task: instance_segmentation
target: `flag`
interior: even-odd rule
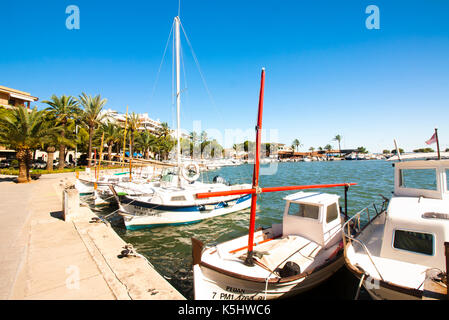
[[[430,139],[425,142],[425,143],[429,145],[437,142],[437,136],[436,132],[435,132]]]

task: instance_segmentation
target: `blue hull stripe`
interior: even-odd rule
[[[148,229],[160,227],[171,226],[176,226],[193,224],[201,221],[203,220],[196,220],[194,221],[184,222],[180,223],[162,224],[141,225],[132,225],[126,226],[126,229],[129,230],[133,230]]]
[[[155,204],[150,203],[131,199],[126,196],[121,196],[121,203],[125,204],[129,204],[141,207],[160,210],[163,211],[186,212],[194,212],[201,211],[203,207],[202,205],[198,206],[170,206]],[[236,204],[237,204],[247,200],[251,198],[251,194],[238,198]],[[221,200],[220,202],[211,203],[206,205],[216,205],[217,209],[224,206]],[[234,201],[235,200],[229,200]]]

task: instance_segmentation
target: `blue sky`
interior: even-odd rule
[[[255,1],[185,0],[181,4],[181,20],[200,63],[212,99],[208,96],[187,43],[183,41],[183,58],[186,70],[182,74],[183,84],[182,127],[189,131],[193,128],[193,121],[201,120],[201,129],[215,129],[223,133],[225,129],[253,130],[256,119],[261,66],[266,68],[266,83],[263,127],[268,131],[277,129],[277,141],[289,144],[297,137],[302,143],[301,151],[329,144],[338,147],[332,139],[337,133],[343,136],[342,149],[363,146],[374,153],[393,148],[394,137],[406,151],[427,146],[423,143],[432,136],[435,127],[439,128],[440,145],[443,150],[449,146],[449,1]],[[0,25],[6,40],[0,55],[0,84],[29,92],[44,101],[54,94],[67,94],[77,96],[82,92],[94,95],[99,93],[108,100],[107,107],[124,112],[127,104],[132,112],[148,112],[150,116],[173,125],[175,120],[171,92],[171,45],[167,51],[157,83],[157,73],[174,17],[178,11],[178,0],[113,2],[107,1],[60,1],[9,1],[3,4]],[[67,5],[77,5],[80,10],[80,30],[68,30],[65,26]],[[374,4],[380,9],[380,30],[368,30],[365,25],[367,6]]]

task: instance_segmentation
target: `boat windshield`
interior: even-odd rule
[[[420,189],[429,190],[437,190],[436,173],[436,169],[400,169],[400,186],[404,188]]]
[[[305,204],[295,203],[290,203],[288,214],[300,217],[312,218],[313,219],[318,219],[319,207],[317,206]]]

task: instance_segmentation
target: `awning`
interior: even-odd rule
[[[11,92],[10,94],[9,92],[10,97],[11,97],[27,101],[33,102],[38,100],[38,98],[30,96],[20,94]]]

